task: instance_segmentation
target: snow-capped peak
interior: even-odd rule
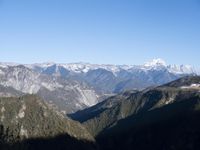
[[[44,67],[49,67],[56,64],[55,62],[46,62],[42,63],[36,63],[31,65],[34,66],[40,66],[46,68]],[[30,64],[29,66],[31,66]],[[26,64],[26,66],[27,66],[27,65]]]
[[[158,66],[166,66],[166,63],[163,59],[159,58],[158,59],[154,59],[151,61],[145,63],[144,65],[145,67]]]
[[[5,68],[7,68],[9,66],[16,66],[21,65],[19,63],[5,62],[0,62],[0,67]]]
[[[197,74],[198,74],[198,70],[193,67],[189,65],[170,65],[166,68],[168,68],[169,72],[179,74],[192,74],[190,73],[194,74],[192,73]]]

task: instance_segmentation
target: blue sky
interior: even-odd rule
[[[27,63],[52,61],[61,63],[76,62],[84,62],[110,64],[141,64],[154,58],[162,58],[171,64],[188,64],[200,66],[200,0],[0,0],[0,61]]]

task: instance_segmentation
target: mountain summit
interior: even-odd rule
[[[148,67],[153,66],[167,66],[166,62],[162,59],[160,58],[156,59],[154,59],[151,61],[145,63],[144,66]]]

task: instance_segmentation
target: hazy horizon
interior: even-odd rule
[[[104,65],[123,66],[123,65],[128,66],[139,66],[144,65],[148,63],[152,63],[155,60],[159,60],[164,62],[162,63],[166,63],[163,65],[167,66],[174,65],[180,65],[178,66],[184,65],[190,67],[194,67],[192,68],[197,69],[196,71],[200,70],[200,67],[198,66],[197,66],[190,64],[171,64],[164,60],[160,58],[154,58],[154,59],[146,61],[140,64],[113,64],[109,63],[111,64],[105,63],[99,63],[83,62],[82,61],[76,62],[63,62],[47,61],[38,62],[28,63],[12,62],[0,62],[1,63],[3,63],[13,65],[19,64],[19,65],[23,64],[21,65],[27,65],[42,64],[53,64],[51,65],[56,64],[60,65],[65,64],[81,64],[86,65],[84,64],[95,65]]]

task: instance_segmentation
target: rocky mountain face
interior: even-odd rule
[[[94,139],[86,129],[77,122],[71,120],[71,119],[67,118],[57,111],[52,108],[45,102],[38,97],[34,95],[25,95],[25,96],[13,98],[0,98],[0,144],[1,149],[27,150],[32,149],[42,149],[46,148],[51,149],[55,148],[62,149],[69,149],[67,148],[74,149],[93,149]],[[77,143],[73,147],[73,143]],[[54,141],[56,143],[50,143]]]
[[[73,114],[69,115],[72,118],[81,122],[88,130],[92,135],[96,136],[114,126],[121,120],[126,118],[130,116],[134,116],[141,113],[146,113],[152,110],[164,107],[164,106],[178,102],[184,99],[190,99],[190,97],[194,97],[199,95],[200,87],[200,76],[192,76],[190,77],[185,77],[173,82],[169,83],[165,85],[154,88],[148,88],[142,91],[130,91],[111,97],[100,103],[94,106],[81,111],[79,111]]]
[[[4,87],[5,88],[11,88],[18,91],[25,93],[33,94],[37,94],[46,100],[50,103],[56,106],[60,110],[67,113],[71,112],[91,106],[97,103],[98,101],[98,95],[94,90],[93,88],[89,86],[84,82],[70,79],[71,80],[63,79],[60,77],[51,76],[39,73],[32,70],[22,65],[18,65],[20,66],[12,66],[0,67],[0,85]]]
[[[177,65],[167,65],[162,59],[156,59],[151,62],[146,63],[143,65],[100,65],[84,63],[60,64],[51,63],[33,64],[22,64],[24,65],[9,63],[0,63],[0,86],[7,88],[11,88],[22,93],[31,94],[36,94],[46,100],[53,105],[59,110],[66,114],[78,111],[88,107],[90,107],[100,102],[105,98],[113,94],[119,93],[128,90],[142,90],[150,86],[157,86],[177,79],[187,75],[191,75],[198,74],[197,70],[190,66],[184,65],[179,66]],[[1,93],[1,94],[6,96],[6,94]]]
[[[11,87],[8,87],[0,85],[0,97],[18,97],[24,95],[24,93],[15,89]]]

